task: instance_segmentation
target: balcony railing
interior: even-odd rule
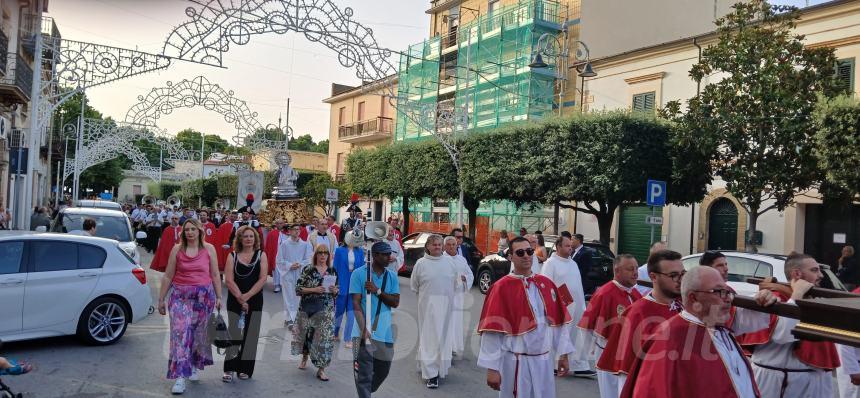
[[[0,73],[3,73],[5,76],[8,59],[8,55],[9,39],[5,33],[0,29]]]
[[[376,118],[357,122],[345,125],[339,127],[338,132],[338,139],[345,142],[359,142],[368,141],[391,137],[393,130],[393,119],[385,117],[378,117]]]
[[[33,77],[33,70],[25,59],[22,58],[20,54],[9,52],[6,67],[6,73],[0,80],[0,96],[12,97],[11,100],[18,103],[25,103],[29,101],[31,93]]]

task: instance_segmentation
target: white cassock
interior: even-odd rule
[[[582,280],[577,263],[571,259],[562,257],[554,253],[544,263],[542,267],[541,274],[548,277],[559,287],[565,284],[574,301],[567,308],[573,320],[572,325],[578,325],[582,317],[585,310],[585,303],[584,290],[582,284]],[[578,337],[580,331],[578,327],[570,327],[571,341],[574,345],[574,351],[569,355],[570,363],[570,370],[575,371],[581,371],[590,370],[591,368],[587,360],[588,350],[584,345],[586,340]]]
[[[517,387],[517,398],[554,398],[556,394],[553,357],[550,351],[559,354],[569,354],[574,350],[570,338],[571,322],[560,327],[548,327],[543,300],[536,285],[530,282],[527,289],[527,298],[536,318],[537,328],[520,336],[512,336],[494,332],[485,331],[481,336],[481,345],[478,360],[478,366],[489,369],[497,370],[501,375],[501,385],[499,396],[504,398],[513,397],[515,382]]]
[[[457,273],[457,279],[454,296],[452,325],[451,329],[453,344],[453,352],[459,355],[463,353],[465,347],[464,320],[465,313],[468,313],[468,309],[464,307],[465,301],[465,297],[468,293],[474,281],[474,275],[465,258],[459,254],[454,256],[449,256],[455,264]],[[466,280],[463,282],[461,276],[465,276]]]
[[[447,255],[436,257],[425,254],[423,258],[419,259],[414,266],[410,280],[410,287],[418,296],[418,309],[419,345],[417,354],[418,366],[424,379],[430,379],[434,377],[445,377],[451,364],[452,354],[453,301],[456,281],[460,278],[453,260]]]
[[[310,243],[299,239],[294,242],[292,237],[288,237],[280,241],[276,258],[276,266],[280,275],[282,288],[281,292],[284,302],[285,321],[296,321],[300,299],[296,292],[296,283],[303,268],[311,264],[313,254],[313,250]],[[300,268],[293,270],[289,269],[293,263],[300,263]]]
[[[645,281],[650,281],[650,277],[647,268],[647,264],[642,264],[638,269],[638,279]],[[650,293],[652,289],[648,287],[636,284],[635,287],[641,294],[643,298]]]
[[[787,385],[783,398],[833,397],[833,390],[831,373],[803,364],[794,354],[794,344],[797,340],[790,332],[798,324],[799,320],[779,317],[771,335],[770,341],[762,345],[757,346],[751,359],[755,378],[762,397],[779,397],[783,381],[784,374],[782,371],[766,369],[757,365],[763,365],[776,368],[798,370],[812,370],[807,372],[787,372]],[[790,299],[789,304],[794,302]]]
[[[837,349],[839,353],[841,363],[840,367],[836,369],[837,382],[839,390],[839,398],[860,398],[860,387],[851,383],[850,375],[855,374],[860,374],[860,349],[852,346],[846,346],[837,344]]]

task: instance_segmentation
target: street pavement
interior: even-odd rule
[[[156,312],[137,324],[130,325],[124,337],[114,345],[102,347],[84,346],[73,337],[54,338],[4,344],[0,355],[26,360],[34,363],[37,369],[31,374],[3,379],[17,392],[24,392],[27,397],[160,397],[169,395],[172,382],[166,379],[168,352],[168,318]],[[185,397],[230,397],[238,395],[268,397],[289,395],[305,397],[355,397],[352,371],[351,352],[339,344],[331,365],[327,370],[330,382],[321,382],[314,377],[315,369],[310,362],[307,370],[297,370],[299,358],[290,355],[290,334],[283,326],[283,303],[280,294],[272,293],[271,280],[264,290],[264,317],[254,378],[225,385],[221,380],[223,356],[215,354],[215,365],[205,369],[198,384],[189,382]],[[477,398],[498,396],[486,384],[486,371],[476,365],[480,338],[474,333],[485,297],[474,287],[464,303],[470,308],[465,321],[469,328],[464,358],[455,360],[447,378],[441,381],[439,390],[428,390],[421,378],[415,359],[417,343],[417,297],[409,288],[409,278],[400,277],[401,297],[400,307],[395,313],[395,358],[389,377],[374,397],[433,397],[452,396]],[[599,397],[597,380],[568,377],[557,379],[558,396]],[[147,269],[147,281],[152,291],[154,304],[161,274]],[[148,265],[153,255],[143,252],[143,264]]]

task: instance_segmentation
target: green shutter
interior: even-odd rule
[[[622,206],[620,213],[618,240],[618,253],[632,254],[640,264],[646,263],[649,254],[651,243],[651,226],[646,224],[646,217],[651,215],[651,208],[642,205]],[[654,240],[659,241],[661,236],[662,230],[661,226],[655,226]],[[662,216],[662,208],[657,208],[655,215]]]
[[[854,93],[855,58],[850,58],[837,61],[836,75],[841,91],[849,93]]]
[[[655,108],[655,104],[656,92],[648,92],[634,95],[633,98],[632,110],[635,112],[652,112]]]

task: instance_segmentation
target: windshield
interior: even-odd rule
[[[104,238],[113,239],[122,242],[127,242],[132,241],[130,228],[127,217],[123,216],[104,216],[73,214],[62,214],[62,228],[61,232],[67,233],[73,231],[83,231],[83,220],[87,218],[95,219],[96,223],[96,236]]]

